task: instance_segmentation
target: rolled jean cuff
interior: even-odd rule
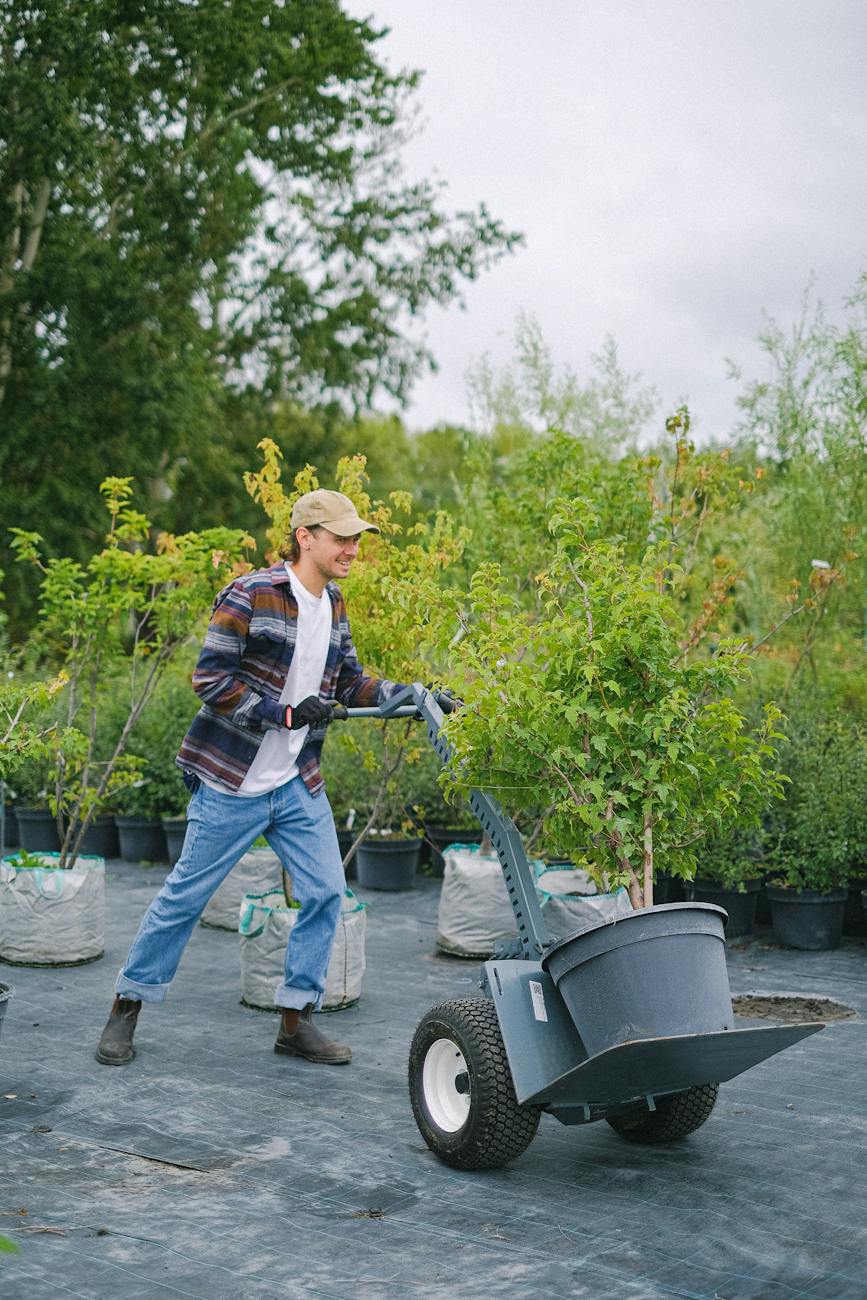
[[[320,993],[313,989],[305,989],[293,988],[281,983],[277,988],[275,994],[275,1005],[279,1008],[303,1010],[307,1006],[312,1004],[314,1011],[319,1011],[324,1000],[324,992]]]
[[[116,982],[115,989],[116,994],[122,997],[126,997],[146,1003],[161,1003],[165,998],[170,984],[143,984],[126,977],[121,970]]]

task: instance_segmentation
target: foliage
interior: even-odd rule
[[[698,854],[696,875],[703,880],[713,881],[728,889],[745,892],[746,882],[757,879],[763,875],[765,868],[761,853],[761,833],[756,820],[751,831],[739,825],[724,835],[710,837],[702,844]]]
[[[54,724],[34,722],[30,716],[46,709],[54,698],[66,685],[67,677],[62,671],[48,681],[16,682],[13,669],[4,674],[0,674],[0,781],[6,782],[28,762],[34,764],[48,754]]]
[[[41,573],[41,619],[35,638],[47,660],[60,661],[66,674],[64,727],[51,733],[53,788],[50,801],[62,840],[61,865],[75,858],[84,832],[101,807],[114,801],[122,788],[137,779],[143,763],[128,751],[130,734],[148,704],[169,662],[197,629],[212,600],[216,585],[244,564],[240,558],[249,539],[239,532],[221,528],[178,536],[160,535],[153,550],[146,549],[150,522],[129,507],[130,479],[109,477],[101,486],[111,524],[105,546],[85,567],[68,558],[41,560],[39,535],[15,528],[13,544],[21,560],[35,564]],[[111,678],[119,685],[122,678],[125,713],[123,724],[107,759],[99,758],[97,743],[104,684]]]
[[[421,808],[414,799],[416,768],[423,755],[417,721],[410,719],[383,721],[372,719],[352,719],[345,723],[334,723],[326,743],[323,770],[328,786],[329,799],[338,825],[345,825],[351,807],[355,810],[352,827],[360,837],[370,829],[382,834],[413,834],[420,823]]]
[[[465,551],[464,566],[467,577],[481,565],[494,562],[527,607],[539,607],[542,592],[535,578],[546,568],[551,548],[548,521],[557,498],[592,500],[594,509],[584,519],[586,538],[619,544],[626,562],[641,563],[649,547],[658,547],[660,576],[674,597],[676,610],[696,647],[712,632],[740,630],[732,600],[741,575],[736,561],[724,550],[760,480],[734,461],[728,448],[698,451],[689,437],[690,416],[683,407],[666,422],[667,445],[652,454],[614,459],[591,444],[558,431],[535,438],[495,473],[490,448],[476,447],[474,480],[458,499],[473,533]]]
[[[184,647],[166,668],[154,691],[151,701],[129,733],[126,753],[140,763],[138,779],[120,793],[117,799],[117,810],[128,815],[154,818],[183,815],[189,800],[189,792],[174,761],[182,740],[199,704],[190,682],[193,656]],[[97,752],[107,754],[107,746],[114,746],[126,720],[125,700],[112,681],[106,684],[103,714],[104,733],[97,741]]]
[[[649,547],[640,564],[626,563],[622,547],[594,539],[594,511],[590,501],[562,501],[553,505],[550,524],[554,540],[549,566],[538,578],[540,612],[531,615],[505,587],[495,565],[485,566],[474,575],[471,590],[472,619],[458,651],[460,666],[452,681],[467,705],[446,723],[456,756],[449,773],[459,790],[482,787],[518,807],[536,807],[541,789],[548,801],[540,844],[542,852],[573,855],[605,887],[627,885],[634,906],[650,905],[654,867],[685,877],[693,875],[700,843],[707,836],[752,821],[781,787],[772,765],[780,711],[768,705],[761,726],[751,735],[730,696],[747,672],[747,647],[723,641],[709,658],[694,657],[695,638],[684,632],[675,600],[679,572],[666,542]]]
[[[32,852],[20,847],[15,852],[13,856],[15,866],[20,869],[41,869],[47,866],[44,854],[37,852]]]
[[[804,718],[800,726],[792,729],[785,752],[786,798],[768,815],[765,839],[768,868],[778,873],[780,882],[795,888],[827,891],[844,886],[848,879],[864,875],[867,864],[867,765],[863,759],[867,748],[867,724],[839,712]]]
[[[862,542],[867,499],[867,275],[862,275],[849,301],[842,325],[833,325],[807,295],[800,318],[788,333],[771,320],[760,338],[768,367],[764,378],[746,383],[740,401],[742,413],[740,433],[745,448],[760,460],[765,479],[762,508],[752,511],[748,521],[749,558],[741,598],[747,619],[755,625],[762,621],[770,592],[782,594],[794,578],[803,586],[819,561],[825,573],[846,573],[846,581],[837,582],[808,621],[775,638],[771,673],[785,679],[787,691],[806,669],[816,690],[827,664],[848,660],[854,668],[867,647],[867,617],[864,594],[867,584],[867,569]]]
[[[108,473],[131,472],[142,485],[142,508],[176,532],[186,529],[185,500],[227,494],[237,475],[220,448],[237,456],[231,416],[242,398],[366,406],[380,389],[403,401],[413,377],[431,358],[412,327],[429,304],[459,300],[464,285],[518,242],[485,208],[449,213],[438,181],[405,177],[399,156],[410,131],[418,72],[388,69],[379,51],[384,30],[347,14],[336,0],[274,1],[164,0],[160,3],[60,0],[42,6],[0,0],[0,390],[4,435],[0,464],[0,519],[18,517],[20,483],[32,484],[27,504],[46,537],[48,552],[86,557],[102,531],[99,506],[91,487]]]
[[[592,374],[584,384],[570,367],[557,374],[551,348],[544,338],[537,320],[523,311],[516,318],[513,341],[515,357],[503,368],[497,369],[486,354],[468,371],[468,393],[475,424],[490,434],[511,431],[513,437],[521,433],[559,430],[595,449],[615,455],[636,446],[645,427],[659,403],[653,388],[640,386],[640,376],[622,371],[615,342],[610,336],[605,338],[602,351],[591,357]]]
[[[362,825],[375,799],[375,792],[380,779],[375,765],[367,766],[363,760],[367,752],[375,753],[379,746],[379,735],[372,720],[358,719],[346,724],[336,723],[329,727],[322,753],[322,772],[326,785],[328,798],[338,828],[352,829],[356,824]]]

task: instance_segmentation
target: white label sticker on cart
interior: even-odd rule
[[[535,1019],[539,1021],[547,1022],[548,1018],[544,1000],[543,990],[540,982],[530,980],[529,984]]]

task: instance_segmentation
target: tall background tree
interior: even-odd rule
[[[389,70],[377,56],[382,31],[345,14],[336,0],[52,0],[0,0],[0,527],[20,522],[23,509],[36,515],[49,550],[93,550],[100,533],[98,483],[108,474],[131,474],[148,489],[154,522],[173,528],[189,527],[186,508],[194,503],[196,527],[223,520],[253,445],[284,411],[325,410],[314,422],[336,431],[342,414],[370,406],[379,392],[402,401],[417,370],[431,360],[410,323],[431,302],[444,303],[518,240],[484,209],[448,215],[437,184],[406,181],[399,163],[419,74]],[[12,622],[27,610],[27,592],[7,591]]]

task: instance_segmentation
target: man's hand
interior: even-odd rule
[[[314,726],[331,720],[333,704],[321,702],[318,696],[311,695],[295,706],[286,708],[285,725],[290,729],[299,729],[307,725]]]

